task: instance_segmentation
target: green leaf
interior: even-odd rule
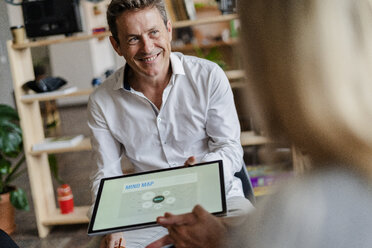
[[[20,145],[22,142],[22,132],[20,127],[18,123],[19,119],[17,112],[12,108],[8,105],[0,104],[0,150],[4,152],[8,156],[13,156],[18,153],[20,149]]]
[[[18,124],[17,124],[5,119],[0,119],[0,150],[4,152],[6,155],[11,156],[15,153],[19,153],[21,149],[22,139],[22,133],[21,129]]]
[[[22,169],[23,170],[18,171],[24,162],[25,160],[25,155],[23,154],[21,158],[20,158],[16,164],[16,165],[11,168],[9,173],[5,178],[5,184],[8,185],[15,179],[19,176],[25,172],[26,172],[26,168]]]
[[[212,47],[206,55],[201,48],[196,46],[195,45],[194,50],[198,57],[206,59],[216,63],[217,64],[223,69],[226,69],[226,64],[223,60],[223,58],[222,54],[217,47]]]
[[[23,210],[29,211],[29,204],[25,193],[22,189],[18,188],[17,190],[11,192],[10,195],[10,200],[13,206],[18,209]]]
[[[204,3],[194,3],[195,8],[198,9],[203,8],[208,5]]]
[[[7,160],[2,158],[1,160],[0,158],[0,175],[7,175],[9,172],[10,174],[11,162]]]
[[[52,128],[57,127],[57,121],[55,120],[53,121],[52,122],[47,124],[46,126],[47,130],[48,128]]]
[[[19,119],[19,117],[17,111],[13,108],[9,106],[4,104],[0,104],[0,122],[4,120],[18,121]]]

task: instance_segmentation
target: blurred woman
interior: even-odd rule
[[[372,247],[372,192],[371,187],[372,175],[372,3],[368,0],[243,0],[237,5],[241,15],[241,37],[246,62],[248,106],[255,115],[256,119],[272,139],[292,143],[311,158],[312,169],[285,186],[279,189],[277,193],[260,202],[257,206],[257,210],[242,220],[221,219],[211,216],[198,205],[191,214],[179,215],[166,214],[158,219],[159,223],[168,228],[170,234],[148,247],[159,247],[164,244],[172,243],[179,247],[273,247],[277,248],[312,247]]]

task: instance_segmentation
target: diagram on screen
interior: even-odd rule
[[[161,215],[165,212],[172,212],[172,210],[179,210],[190,211],[197,203],[198,196],[196,183],[188,183],[186,184],[182,184],[170,186],[137,191],[124,194],[121,201],[121,207],[119,213],[120,218],[125,217],[141,214],[154,216]]]

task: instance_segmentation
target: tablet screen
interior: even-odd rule
[[[222,214],[226,212],[226,206],[223,175],[222,160],[193,165],[190,167],[178,167],[161,170],[140,173],[102,179],[100,185],[90,224],[88,230],[88,235],[102,234],[148,227],[156,225],[156,218],[163,215],[166,211],[175,214],[180,214],[190,212],[197,203],[211,213],[216,214]]]

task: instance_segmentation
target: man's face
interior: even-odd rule
[[[166,27],[158,10],[154,7],[136,11],[127,11],[117,18],[116,22],[117,24],[119,44],[110,36],[110,40],[114,48],[119,55],[124,57],[126,61],[135,72],[143,76],[154,77],[163,75],[168,72],[171,47],[170,43],[172,35],[172,29],[169,20]]]

